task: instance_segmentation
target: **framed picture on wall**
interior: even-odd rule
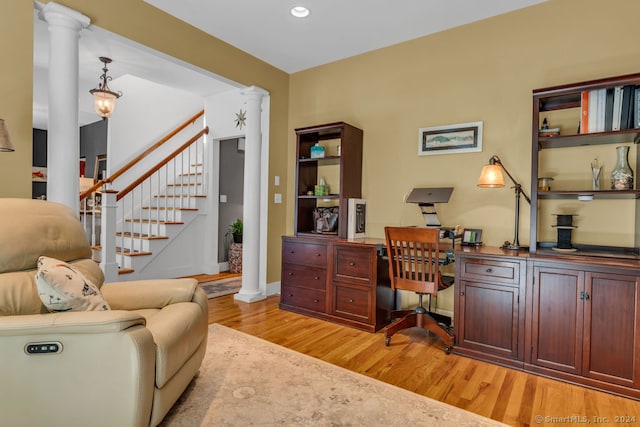
[[[482,137],[483,121],[475,122],[457,124],[422,128],[419,129],[418,154],[421,156],[425,155],[448,154],[474,152],[482,152]]]

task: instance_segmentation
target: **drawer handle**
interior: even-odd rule
[[[353,303],[355,301],[353,299],[349,299],[349,303]]]
[[[318,303],[320,301],[318,299],[314,299],[314,303]]]
[[[295,254],[295,251],[294,250],[290,250],[290,254]]]
[[[289,272],[288,274],[289,276],[293,276],[295,274],[293,272]]]
[[[487,273],[491,273],[493,271],[492,268],[488,268],[485,270]]]
[[[349,263],[350,266],[355,266],[355,262],[352,261],[350,262]]]
[[[319,257],[323,254],[320,253],[317,253],[316,256]]]
[[[319,280],[319,276],[315,276],[314,278],[315,280]]]
[[[293,297],[293,294],[291,293],[289,293],[289,297]]]
[[[465,293],[464,292],[460,292],[459,295],[461,296],[465,296]]]

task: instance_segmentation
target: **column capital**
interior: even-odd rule
[[[246,88],[241,91],[241,94],[249,98],[260,100],[264,97],[269,95],[269,92],[264,89],[254,85]]]
[[[91,22],[90,18],[74,10],[54,2],[49,2],[39,12],[38,17],[51,25],[62,26],[77,31],[79,31],[89,26]]]

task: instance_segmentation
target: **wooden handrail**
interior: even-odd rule
[[[196,121],[200,117],[204,115],[204,109],[203,109],[188,119],[176,128],[136,157],[109,177],[95,183],[91,188],[80,194],[80,201],[84,200],[87,197],[105,184],[112,182],[127,171],[141,160],[161,146],[170,139],[188,126]]]
[[[206,127],[203,129],[190,139],[179,147],[173,152],[163,160],[137,179],[124,189],[117,194],[116,201],[118,201],[121,199],[161,168],[192,144],[202,136],[208,134],[210,128]]]

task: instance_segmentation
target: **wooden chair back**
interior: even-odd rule
[[[392,289],[406,290],[433,295],[437,295],[438,285],[440,281],[439,260],[439,242],[440,230],[436,228],[408,227],[385,227],[385,235]]]

